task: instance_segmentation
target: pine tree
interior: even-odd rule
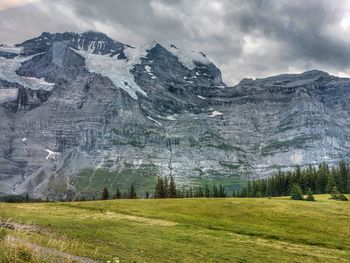
[[[305,199],[303,197],[302,190],[298,184],[296,183],[294,184],[293,185],[291,191],[291,199],[296,200],[301,200]]]
[[[129,198],[132,199],[136,199],[137,197],[136,191],[134,186],[132,183],[129,190]]]
[[[169,193],[169,181],[167,176],[166,175],[163,179],[163,183],[164,181],[163,186],[164,198],[168,198],[170,194]]]
[[[102,191],[101,198],[101,200],[108,200],[109,198],[109,192],[106,186],[105,186]]]
[[[219,190],[215,183],[214,182],[212,193],[213,193],[213,197],[219,197]]]
[[[147,189],[145,196],[146,199],[149,199],[150,195],[149,196],[149,191]]]
[[[224,187],[220,184],[219,187],[219,197],[226,197],[226,195]]]
[[[312,188],[309,188],[307,194],[307,196],[305,200],[308,201],[315,201],[315,199],[313,195],[313,193],[311,189]]]
[[[204,193],[202,187],[199,187],[198,190],[198,197],[204,197]]]
[[[23,200],[27,203],[29,203],[30,199],[29,195],[26,191],[25,195],[25,199]]]
[[[210,197],[210,190],[208,186],[207,181],[205,185],[205,189],[204,193],[205,197]]]
[[[347,183],[348,175],[349,171],[346,162],[342,160],[339,164],[339,185],[338,183],[341,192],[344,193],[347,191],[347,187],[348,181]]]
[[[117,192],[113,195],[113,199],[120,199],[121,197],[121,193],[118,187],[116,191]]]
[[[192,198],[193,196],[193,190],[191,186],[189,189],[189,198]]]
[[[162,177],[158,175],[155,187],[155,191],[154,196],[156,198],[163,198],[165,197],[164,188],[164,181]]]
[[[333,173],[329,174],[328,180],[325,191],[327,193],[331,193],[334,187],[336,187],[337,188]]]
[[[339,191],[335,185],[332,189],[331,194],[331,198],[329,199],[332,199],[342,201],[348,201],[347,197],[341,193]]]
[[[172,198],[176,198],[177,196],[177,191],[175,182],[173,176],[170,176],[169,191],[169,197]]]

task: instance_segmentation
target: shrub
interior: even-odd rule
[[[307,196],[305,200],[308,201],[315,201],[315,199],[313,195],[313,193],[310,187],[308,190]]]
[[[302,191],[299,185],[297,184],[293,184],[293,186],[291,190],[291,199],[294,200],[302,200],[304,199]]]
[[[334,186],[331,191],[331,195],[330,199],[341,201],[348,201],[348,198],[343,194],[339,192],[336,186]]]

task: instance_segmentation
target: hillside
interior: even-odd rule
[[[129,185],[132,181],[139,188],[147,188],[157,175],[172,175],[179,185],[197,185],[204,180],[225,180],[268,176],[279,169],[287,170],[299,165],[303,166],[325,162],[331,165],[337,163],[342,159],[349,160],[349,126],[350,110],[348,101],[350,80],[329,75],[325,72],[315,70],[297,74],[286,74],[260,79],[244,79],[235,86],[229,88],[222,80],[220,71],[205,54],[168,44],[151,42],[138,48],[116,41],[102,33],[89,31],[84,33],[43,33],[39,36],[14,46],[0,45],[0,194],[20,194],[29,193],[30,197],[54,200],[74,199],[77,195],[91,197],[105,185],[111,187]]]
[[[130,200],[60,203],[14,204],[0,203],[0,215],[1,221],[17,227],[18,231],[6,230],[2,243],[7,244],[13,240],[21,240],[22,244],[34,243],[43,247],[49,247],[75,255],[111,262],[282,262],[348,262],[350,258],[350,202],[329,201],[328,195],[316,195],[316,202],[291,201],[288,197],[267,199],[267,198],[200,199]],[[7,251],[2,250],[0,256],[4,257]],[[12,233],[12,240],[4,237]]]

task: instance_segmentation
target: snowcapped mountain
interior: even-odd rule
[[[55,199],[66,199],[81,195],[95,194],[105,185],[112,187],[124,187],[134,181],[139,189],[147,189],[157,175],[173,175],[179,184],[195,184],[205,180],[268,175],[279,168],[288,169],[298,164],[305,165],[323,162],[333,163],[343,159],[349,159],[348,121],[350,117],[349,94],[350,79],[333,77],[322,71],[311,71],[295,75],[282,75],[261,79],[245,79],[233,87],[227,87],[222,81],[220,71],[203,53],[183,50],[173,45],[164,45],[153,42],[138,48],[115,41],[102,33],[90,31],[82,34],[72,33],[54,34],[44,33],[38,37],[14,46],[0,45],[0,176],[0,194],[21,194],[27,191],[31,196]]]

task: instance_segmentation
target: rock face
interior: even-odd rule
[[[228,87],[222,82],[220,70],[202,53],[183,51],[172,45],[168,46],[153,42],[138,49],[115,41],[104,34],[95,32],[87,32],[82,34],[70,33],[56,34],[44,33],[40,36],[12,47],[0,45],[0,194],[19,194],[28,193],[35,198],[66,199],[97,193],[104,185],[123,188],[132,183],[144,190],[151,186],[156,175],[172,175],[179,184],[195,184],[207,179],[267,176],[279,169],[289,169],[297,165],[317,164],[321,162],[334,163],[342,159],[349,159],[350,109],[350,79],[334,77],[320,71],[312,71],[294,75],[282,75],[261,79],[245,79],[233,87]]]

